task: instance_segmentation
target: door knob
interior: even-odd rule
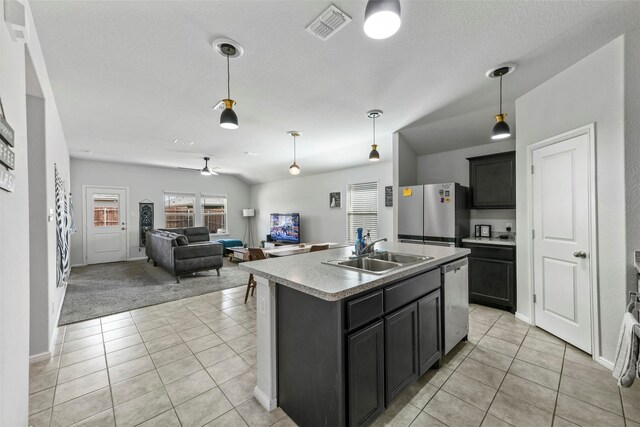
[[[121,230],[126,230],[126,228],[124,227],[122,227]]]
[[[581,258],[585,259],[587,256],[586,252],[583,251],[573,252],[574,257]]]

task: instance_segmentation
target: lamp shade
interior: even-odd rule
[[[369,0],[365,10],[365,16],[364,31],[367,36],[374,39],[385,39],[395,34],[399,29],[401,25],[401,9],[399,0]]]
[[[245,208],[247,209],[243,209],[243,217],[251,217],[255,216],[255,210],[250,208]]]
[[[220,126],[226,129],[238,129],[238,118],[234,110],[228,107],[221,113],[220,120]]]
[[[494,126],[491,133],[491,140],[498,140],[507,138],[511,136],[510,128],[506,122],[501,118]]]
[[[378,151],[377,149],[377,145],[373,144],[375,145],[372,145],[372,149],[369,156],[369,161],[378,161],[380,160],[380,156]]]

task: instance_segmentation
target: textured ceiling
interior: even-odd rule
[[[304,175],[365,164],[371,144],[371,121],[364,116],[367,110],[378,107],[386,112],[377,122],[379,149],[383,160],[391,159],[392,132],[399,130],[420,155],[487,142],[497,104],[497,82],[484,77],[485,70],[500,63],[513,60],[519,64],[517,72],[504,80],[506,105],[510,123],[514,123],[513,100],[640,22],[640,2],[430,1],[402,1],[403,24],[399,32],[391,39],[376,41],[366,37],[362,29],[365,1],[333,1],[354,20],[325,43],[305,32],[305,27],[332,2],[304,0],[288,1],[31,1],[31,6],[65,132],[73,157],[178,167],[202,167],[202,155],[211,155],[220,172],[235,175],[252,184],[286,178],[292,158],[292,142],[285,132],[294,129],[304,133],[298,140],[298,162]],[[218,127],[219,113],[211,108],[226,95],[226,61],[211,48],[210,42],[221,37],[236,39],[244,48],[244,56],[231,62],[231,96],[238,101],[239,130],[231,131]],[[191,147],[172,143],[175,138],[196,141]],[[255,157],[242,154],[247,151],[259,153]]]

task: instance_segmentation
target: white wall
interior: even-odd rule
[[[640,77],[640,30],[636,30],[625,35],[625,158],[626,208],[627,258],[627,284],[628,290],[638,291],[636,278],[637,274],[634,264],[634,250],[640,250]]]
[[[245,223],[241,209],[249,207],[249,185],[234,177],[221,175],[206,177],[201,175],[196,171],[182,171],[165,168],[106,162],[72,159],[71,163],[72,191],[74,198],[78,232],[72,236],[71,245],[72,265],[80,265],[85,263],[83,259],[83,241],[84,227],[82,195],[82,185],[129,187],[128,221],[129,259],[144,257],[144,248],[139,248],[139,225],[138,204],[146,198],[154,202],[154,221],[156,229],[164,227],[164,192],[202,193],[209,195],[228,195],[228,227],[229,236],[221,236],[221,238],[243,238]]]
[[[417,184],[431,184],[449,182],[456,182],[464,186],[469,186],[469,163],[466,158],[515,150],[515,140],[508,140],[479,145],[467,148],[421,156],[417,157]],[[506,231],[506,223],[512,223],[512,232],[516,232],[516,209],[497,209],[479,210],[473,209],[470,213],[470,229],[473,230],[476,224],[490,224],[493,232]]]
[[[371,181],[378,181],[378,236],[393,240],[393,208],[384,206],[384,187],[392,184],[392,162],[383,162],[360,167],[307,176],[301,175],[297,177],[281,181],[251,186],[251,207],[257,209],[254,234],[256,241],[265,240],[269,231],[270,213],[282,213],[295,212],[300,213],[301,239],[306,242],[330,242],[343,243],[347,241],[346,220],[346,196],[347,184]],[[329,208],[329,192],[342,192],[342,208]]]
[[[0,93],[8,121],[15,131],[16,177],[16,189],[14,193],[0,192],[0,426],[19,426],[28,425],[28,374],[30,318],[30,255],[29,248],[30,222],[26,90],[25,43],[12,41],[4,23],[4,1],[0,5]],[[68,153],[57,110],[30,10],[27,2],[26,7],[26,20],[29,36],[27,47],[46,102],[46,142],[55,153],[52,158],[59,159],[62,172],[68,171]],[[53,165],[47,157],[45,183],[47,193],[53,190]],[[47,254],[54,254],[53,260],[41,260],[46,263],[55,262],[55,240],[47,239]],[[47,293],[51,301],[56,303],[59,292]],[[52,283],[41,283],[42,287],[49,288]],[[48,329],[50,325],[40,325]]]
[[[517,227],[522,231],[527,230],[528,217],[527,170],[527,146],[558,134],[595,122],[596,128],[597,197],[598,233],[599,302],[601,337],[601,356],[610,362],[613,358],[621,319],[625,309],[625,209],[624,150],[624,37],[621,36],[516,100],[517,124],[516,150],[517,162]],[[518,312],[527,318],[531,315],[531,288],[528,243],[528,233],[520,232],[517,236],[518,253],[517,258]]]

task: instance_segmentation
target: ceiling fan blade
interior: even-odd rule
[[[177,169],[182,170],[191,171],[195,171],[200,172],[201,170],[202,169],[193,168],[177,167]]]

